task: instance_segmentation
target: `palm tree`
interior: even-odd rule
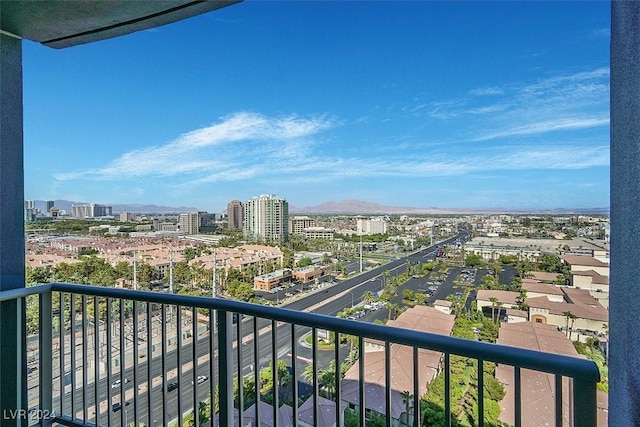
[[[569,337],[569,319],[571,319],[573,315],[575,317],[571,311],[566,311],[562,313],[565,318],[566,322],[566,336]]]
[[[408,427],[410,424],[410,412],[411,404],[413,400],[413,395],[408,391],[403,391],[401,394],[403,402],[405,405],[405,423]]]
[[[313,380],[315,369],[315,365],[312,363],[308,363],[305,367],[302,373],[301,374],[302,378],[306,380],[309,384],[313,385]]]
[[[321,386],[327,391],[327,398],[331,401],[331,397],[335,391],[336,387],[336,364],[335,360],[331,360],[327,369],[321,370],[319,374]]]
[[[395,314],[399,308],[400,307],[396,304],[389,301],[389,302],[386,303],[386,307],[388,310],[388,320],[391,320],[392,315],[392,311],[394,314],[394,318],[395,316]]]
[[[499,323],[500,319],[501,307],[502,309],[503,304],[502,302],[498,302],[496,306],[497,310],[496,318],[495,322],[498,323]]]
[[[571,325],[569,328],[569,340],[571,340],[571,335],[573,332],[573,326],[575,322],[578,317],[574,314],[570,312],[569,312],[571,320]],[[579,336],[578,338],[580,338]]]
[[[492,308],[492,321],[495,322],[495,309],[497,302],[498,304],[498,299],[495,297],[490,297],[489,300],[492,304],[491,306]]]
[[[383,274],[383,286],[381,287],[385,288],[387,286],[388,280],[390,276],[390,271],[386,270]]]
[[[366,304],[371,304],[374,300],[375,299],[371,291],[366,291],[363,295],[363,302]]]

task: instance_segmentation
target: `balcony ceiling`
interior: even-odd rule
[[[203,1],[157,0],[139,0],[133,1],[111,0],[16,0],[8,1],[0,0],[0,30],[11,35],[41,43],[52,48],[64,48],[119,36],[138,31],[163,25],[191,17],[237,3],[243,0],[209,0]]]

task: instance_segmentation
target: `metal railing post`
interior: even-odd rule
[[[52,414],[52,404],[53,360],[52,348],[53,336],[52,331],[53,327],[52,316],[52,296],[51,292],[46,292],[39,295],[39,351],[39,406],[43,414]],[[42,419],[40,425],[45,426],[51,425],[51,420]]]
[[[233,349],[231,341],[232,339],[232,313],[220,310],[218,314],[218,367],[220,387],[219,397],[220,425],[231,427],[234,423],[233,412]]]
[[[597,423],[597,406],[596,383],[582,380],[576,378],[573,381],[573,415],[574,419],[572,425],[578,427],[596,427]]]

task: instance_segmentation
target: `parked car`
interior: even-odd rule
[[[178,387],[178,382],[176,381],[174,382],[172,382],[167,385],[167,391],[170,392],[177,389]]]

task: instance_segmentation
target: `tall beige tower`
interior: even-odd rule
[[[253,241],[262,241],[282,243],[287,241],[289,236],[288,225],[288,203],[285,199],[272,195],[262,195],[253,198],[245,203],[243,228],[245,239]]]
[[[180,214],[179,219],[179,226],[181,232],[187,235],[193,235],[198,234],[199,230],[199,216],[198,212],[192,212],[188,213]]]

